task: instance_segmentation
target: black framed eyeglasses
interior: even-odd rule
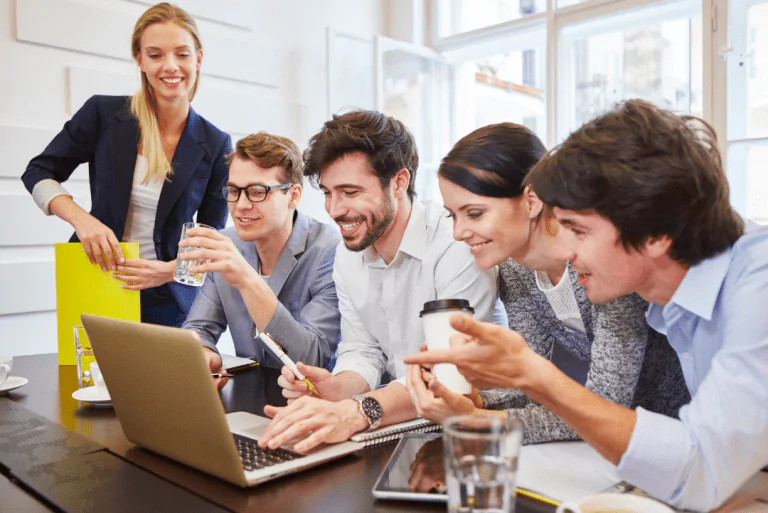
[[[254,202],[262,202],[266,199],[270,191],[275,190],[288,190],[294,183],[285,183],[271,186],[267,186],[258,184],[253,184],[242,188],[231,184],[222,186],[221,191],[223,198],[228,202],[237,202],[241,196],[241,192],[244,191],[249,201]]]

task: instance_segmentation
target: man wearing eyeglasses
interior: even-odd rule
[[[191,308],[183,327],[197,332],[203,343],[212,373],[219,373],[223,364],[215,344],[229,325],[237,356],[251,357],[269,367],[279,368],[283,365],[255,337],[262,331],[270,333],[292,359],[323,367],[327,366],[337,346],[340,332],[340,316],[336,291],[332,275],[336,248],[342,239],[336,229],[313,219],[296,210],[302,194],[302,163],[300,149],[289,139],[260,132],[240,140],[229,157],[229,178],[221,193],[228,204],[234,227],[218,232],[205,228],[189,229],[185,246],[201,248],[189,253],[189,257],[210,261],[197,267],[195,272],[208,272],[207,279]],[[215,378],[219,389],[226,383],[226,378]]]

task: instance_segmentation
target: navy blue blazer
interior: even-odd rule
[[[90,213],[114,232],[118,240],[122,240],[126,223],[139,142],[138,122],[130,112],[130,98],[126,96],[97,96],[90,98],[63,128],[42,153],[31,160],[22,177],[25,187],[31,193],[38,182],[48,178],[64,183],[80,163],[88,162],[92,207]],[[220,229],[224,227],[228,210],[227,205],[220,192],[228,177],[228,165],[225,157],[232,149],[231,138],[203,118],[190,108],[188,118],[172,160],[173,172],[163,186],[157,207],[154,231],[154,239],[157,258],[165,262],[176,258],[182,224],[192,220],[197,211],[197,221]],[[199,288],[171,282],[169,286],[178,305],[186,316]],[[79,242],[75,233],[69,241]]]

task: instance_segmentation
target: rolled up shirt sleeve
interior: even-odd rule
[[[35,184],[32,193],[33,199],[40,209],[48,216],[53,215],[50,211],[50,204],[56,197],[64,195],[72,197],[72,194],[57,181],[53,179],[44,179]]]
[[[334,266],[333,278],[335,283],[339,309],[341,316],[341,341],[338,346],[338,357],[333,371],[334,375],[344,372],[355,372],[365,379],[371,390],[377,388],[381,382],[382,375],[386,369],[387,363],[387,358],[378,341],[365,327],[346,290],[346,285],[341,275]],[[334,265],[339,265],[338,257]]]

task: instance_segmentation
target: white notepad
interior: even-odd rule
[[[617,467],[605,459],[585,442],[555,442],[522,446],[518,462],[517,486],[556,501],[564,501],[577,500],[585,496],[602,492],[616,485],[622,481],[618,474]]]
[[[376,429],[376,430],[359,433],[351,437],[352,442],[362,443],[366,446],[379,444],[400,439],[407,433],[425,433],[440,430],[443,426],[422,418],[418,418],[413,420],[400,423]]]
[[[225,354],[221,354],[222,362],[222,368],[230,372],[246,368],[252,367],[258,365],[258,362],[249,357],[240,357],[232,355]]]

